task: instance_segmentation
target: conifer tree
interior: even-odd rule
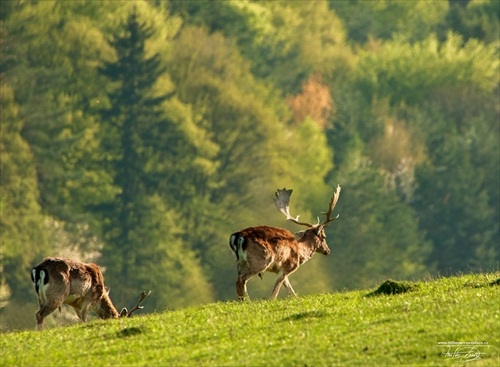
[[[165,207],[164,196],[166,190],[164,182],[175,168],[172,162],[178,152],[178,147],[183,141],[183,137],[176,125],[166,117],[161,107],[163,102],[169,98],[170,94],[154,95],[154,85],[165,71],[158,53],[147,57],[145,43],[154,33],[154,29],[140,22],[138,14],[134,11],[129,16],[120,34],[115,35],[110,44],[116,50],[117,61],[105,63],[100,72],[118,86],[109,95],[110,106],[102,112],[103,132],[103,147],[110,160],[110,168],[114,176],[114,183],[121,192],[107,205],[103,207],[105,244],[102,261],[106,268],[107,284],[115,285],[114,298],[123,303],[132,301],[139,289],[156,287],[157,301],[156,307],[175,306],[184,301],[178,299],[167,304],[157,297],[184,287],[194,289],[193,284],[187,285],[183,278],[187,279],[198,271],[196,261],[188,249],[183,249],[180,244],[181,230],[170,230],[179,220],[174,213]],[[198,292],[197,297],[209,297],[206,292]],[[210,289],[203,284],[203,289]]]

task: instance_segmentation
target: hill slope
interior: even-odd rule
[[[198,307],[113,321],[97,321],[66,327],[58,327],[42,331],[14,332],[2,334],[0,342],[1,366],[90,365],[235,366],[296,366],[369,365],[462,365],[473,366],[500,365],[500,300],[499,273],[448,278],[411,284],[407,288],[392,284],[384,290],[398,290],[404,294],[376,295],[369,291],[358,291],[291,298],[274,301],[264,301],[216,303]]]

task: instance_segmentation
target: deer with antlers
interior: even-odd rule
[[[277,190],[274,200],[276,206],[291,222],[308,228],[297,233],[297,237],[287,230],[280,228],[265,226],[250,227],[234,233],[230,237],[230,247],[236,257],[238,274],[236,288],[238,299],[242,300],[249,298],[246,285],[249,279],[258,274],[261,278],[263,272],[272,272],[278,274],[271,296],[271,300],[278,296],[281,286],[284,285],[289,294],[295,296],[296,294],[287,277],[294,272],[317,252],[326,255],[330,253],[324,229],[327,224],[338,218],[331,216],[339,198],[341,187],[338,185],[330,201],[328,210],[325,214],[325,220],[321,223],[313,224],[299,221],[299,215],[295,218],[290,215],[289,208],[289,202],[293,190]]]
[[[67,259],[48,257],[32,269],[31,278],[34,283],[38,301],[39,309],[36,314],[37,328],[42,329],[44,319],[57,309],[61,310],[62,304],[68,304],[74,308],[79,318],[85,322],[89,311],[95,312],[99,318],[106,319],[124,317],[130,317],[134,311],[144,308],[140,304],[151,292],[142,292],[139,301],[136,306],[129,311],[125,308],[119,313],[109,298],[109,290],[104,284],[104,278],[98,266],[94,264]]]

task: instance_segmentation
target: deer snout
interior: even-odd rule
[[[317,251],[322,254],[325,255],[329,255],[330,253],[330,249],[327,247],[322,247],[317,250]]]

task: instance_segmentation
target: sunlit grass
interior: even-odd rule
[[[59,327],[38,332],[34,331],[14,332],[2,334],[0,343],[1,365],[18,366],[65,365],[226,366],[295,366],[398,365],[462,365],[466,358],[459,345],[450,347],[439,344],[453,342],[488,343],[484,345],[472,344],[480,354],[478,360],[467,362],[467,366],[482,365],[499,365],[500,303],[500,287],[492,284],[500,275],[492,273],[440,279],[417,284],[404,294],[367,296],[375,289],[340,293],[315,295],[271,301],[263,300],[244,303],[236,302],[217,303],[159,314],[154,314],[113,321],[98,321],[66,327]]]

